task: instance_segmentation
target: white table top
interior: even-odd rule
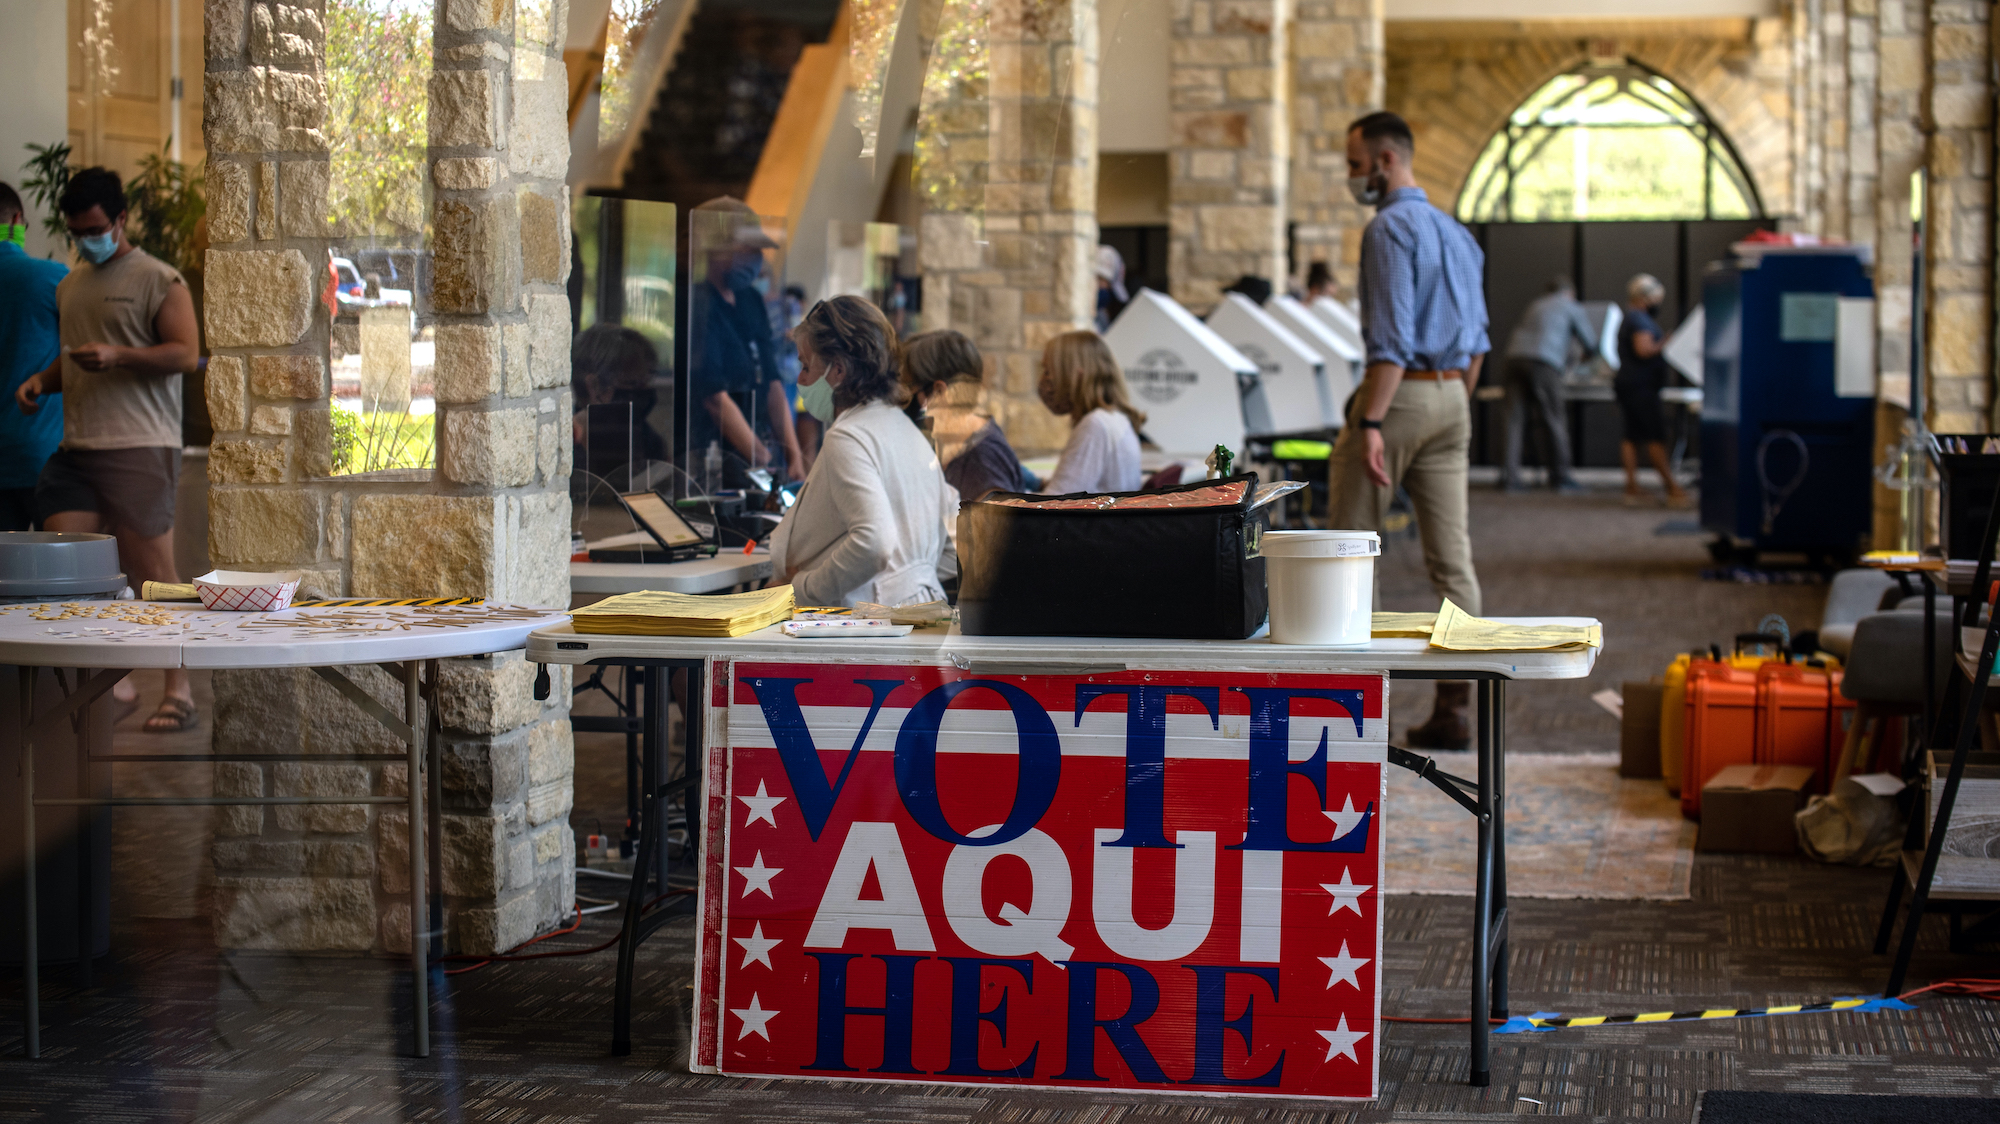
[[[566,614],[548,609],[519,620],[488,621],[488,609],[517,609],[507,605],[357,608],[297,608],[278,613],[208,611],[198,603],[72,602],[86,609],[87,615],[58,620],[36,620],[36,612],[54,616],[64,603],[0,606],[0,665],[135,669],[173,668],[228,669],[328,666],[479,655],[521,648],[532,631],[567,619]],[[123,610],[159,610],[172,616],[170,625],[140,624],[96,615]],[[270,622],[333,619],[337,615],[344,620],[365,621],[371,627],[307,628]]]
[[[1104,638],[964,636],[954,629],[920,629],[903,638],[788,638],[775,626],[738,638],[579,635],[566,623],[536,630],[527,641],[527,659],[542,663],[581,664],[600,659],[721,657],[750,660],[946,664],[1001,674],[1062,673],[1064,669],[1141,667],[1273,671],[1370,671],[1487,674],[1522,680],[1580,679],[1591,673],[1598,651],[1459,653],[1432,649],[1421,639],[1376,639],[1364,650],[1275,644],[1263,639],[1216,641]],[[1584,625],[1598,623],[1588,617],[1496,618],[1506,623]]]
[[[571,591],[580,594],[618,594],[646,590],[656,590],[687,594],[704,594],[722,591],[743,583],[763,580],[771,575],[771,560],[767,551],[746,555],[738,551],[725,550],[713,557],[670,563],[606,563],[574,562],[570,563]]]

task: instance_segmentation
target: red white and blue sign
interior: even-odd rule
[[[1357,1099],[1376,1095],[1380,1041],[1381,843],[1387,676],[1148,670],[1080,675],[996,675],[940,666],[714,663],[710,701],[694,1069],[738,1075]]]

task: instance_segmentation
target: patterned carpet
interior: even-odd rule
[[[1693,1121],[1703,1089],[1983,1097],[2000,1096],[2000,1005],[1962,998],[1925,999],[1914,1013],[1820,1015],[1579,1030],[1496,1039],[1492,1088],[1466,1088],[1467,1041],[1463,1025],[1392,1024],[1383,1033],[1381,1099],[1352,1109],[1300,1103],[753,1081],[692,1076],[685,1069],[691,938],[685,922],[662,931],[643,950],[633,1056],[608,1056],[611,955],[500,965],[453,978],[441,992],[433,1058],[408,1059],[405,973],[393,962],[217,952],[194,921],[137,919],[121,902],[113,955],[90,992],[77,993],[60,967],[44,973],[45,1059],[30,1063],[18,1057],[19,984],[0,979],[0,1119],[11,1121],[499,1121],[507,1124],[856,1121],[1079,1124],[1467,1121],[1501,1115]],[[1879,988],[1885,961],[1868,953],[1887,883],[1886,872],[1822,867],[1796,858],[1695,854],[1686,901],[1518,899],[1513,916],[1514,1010],[1593,1014],[1807,1001]],[[1616,726],[1588,694],[1655,670],[1675,648],[1730,636],[1774,609],[1802,628],[1813,623],[1820,590],[1698,582],[1705,559],[1699,539],[1653,535],[1666,513],[1622,510],[1610,494],[1558,498],[1474,492],[1473,518],[1489,614],[1561,607],[1605,620],[1608,651],[1591,681],[1523,687],[1511,692],[1511,747],[1518,753],[1603,754],[1615,748]],[[1382,898],[1387,955],[1381,967],[1385,1013],[1462,1018],[1470,979],[1469,900],[1440,894]],[[579,738],[577,824],[622,820],[622,761],[618,738]],[[1991,971],[1992,959],[1946,953],[1944,918],[1928,921],[1912,983]],[[1395,542],[1382,570],[1393,608],[1423,608],[1413,545]],[[583,948],[609,937],[616,922],[593,917],[576,933],[546,944]],[[1420,691],[1395,696],[1399,727],[1429,705]]]

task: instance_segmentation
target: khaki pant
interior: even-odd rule
[[[1481,592],[1473,565],[1468,523],[1467,478],[1471,425],[1468,397],[1462,380],[1404,381],[1400,385],[1382,424],[1385,467],[1392,482],[1406,488],[1415,508],[1427,572],[1437,592],[1474,616],[1481,613]],[[1378,487],[1367,477],[1363,431],[1358,424],[1367,394],[1364,383],[1350,398],[1347,422],[1330,455],[1330,529],[1380,531],[1395,489]]]

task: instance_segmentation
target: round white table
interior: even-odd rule
[[[39,1056],[38,950],[35,808],[44,807],[215,805],[402,804],[409,808],[411,962],[413,971],[414,1053],[428,1056],[428,943],[432,925],[428,907],[425,795],[439,774],[426,760],[436,749],[423,724],[409,721],[425,694],[436,690],[435,660],[522,649],[530,632],[568,620],[565,613],[500,604],[454,605],[307,606],[274,613],[208,611],[197,603],[92,601],[0,605],[0,664],[18,665],[21,684],[20,728],[24,857],[24,1052],[31,1059]],[[91,755],[87,736],[79,736],[79,776],[86,776],[90,764],[120,761],[311,762],[406,762],[410,776],[406,796],[301,796],[120,798],[113,796],[37,797],[34,785],[34,743],[63,722],[89,722],[88,705],[134,669],[239,669],[308,667],[407,744],[407,754],[315,754]],[[376,663],[404,683],[402,716],[373,698],[339,668]],[[43,714],[34,714],[35,680],[43,668],[78,668],[74,682],[61,678],[64,701]]]

